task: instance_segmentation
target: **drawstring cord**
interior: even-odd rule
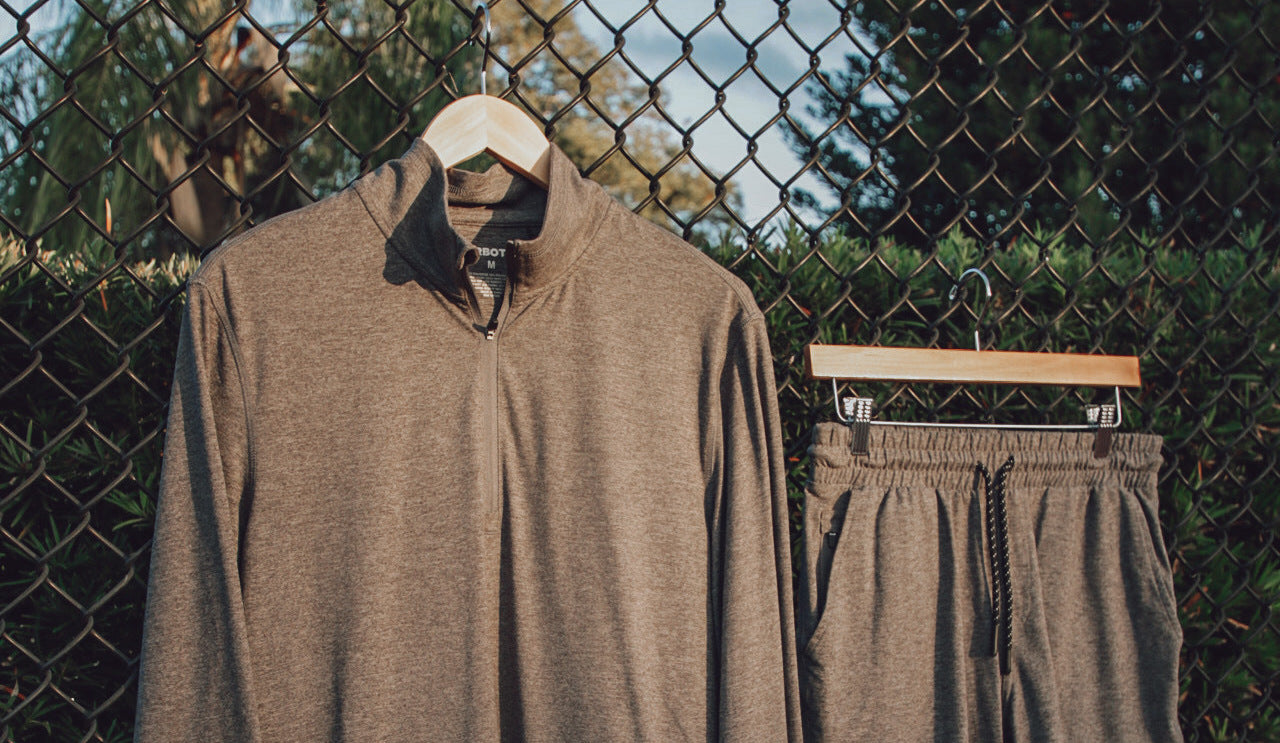
[[[993,478],[984,464],[980,463],[975,467],[982,480],[986,494],[987,545],[993,572],[992,623],[992,655],[998,655],[1001,674],[1008,675],[1011,668],[1010,659],[1012,648],[1012,595],[1008,517],[1006,501],[1007,477],[1014,464],[1014,458],[1011,454],[997,471]],[[978,482],[975,476],[975,491]]]

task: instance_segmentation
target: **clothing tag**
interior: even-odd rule
[[[486,299],[493,300],[497,297],[502,296],[507,278],[507,247],[476,247],[479,256],[476,262],[472,264],[468,272],[470,282],[477,295]]]

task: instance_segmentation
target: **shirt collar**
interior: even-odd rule
[[[384,235],[404,260],[450,296],[461,298],[466,281],[465,268],[479,257],[475,246],[460,235],[449,222],[447,202],[487,205],[498,210],[519,200],[525,190],[538,187],[500,165],[480,174],[457,170],[447,172],[431,147],[419,136],[399,158],[387,162],[355,181],[353,186]],[[601,222],[600,216],[611,200],[597,184],[581,176],[572,162],[554,143],[551,147],[546,207],[539,234],[532,239],[515,241],[507,272],[516,292],[528,293],[557,282],[583,253]]]

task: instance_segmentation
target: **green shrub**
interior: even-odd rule
[[[770,323],[795,507],[806,475],[808,431],[815,421],[832,419],[831,387],[804,379],[803,346],[811,342],[968,347],[979,311],[981,336],[994,348],[1140,355],[1145,386],[1124,396],[1125,429],[1162,434],[1167,462],[1161,476],[1162,518],[1169,536],[1185,635],[1182,714],[1187,729],[1209,740],[1280,740],[1272,685],[1280,672],[1280,634],[1273,620],[1280,601],[1280,560],[1275,543],[1280,512],[1275,430],[1280,426],[1280,277],[1257,232],[1242,236],[1234,247],[1215,251],[1176,250],[1139,240],[1100,251],[1053,240],[1027,240],[993,253],[955,233],[929,249],[857,240],[832,231],[815,240],[791,228],[750,249],[728,238],[707,250],[750,284]],[[129,740],[150,535],[183,282],[196,263],[191,258],[129,264],[100,249],[75,258],[0,242],[0,471],[1,617],[0,719],[8,719],[0,740]],[[1093,390],[861,386],[883,404],[883,417],[1075,422]],[[971,265],[984,267],[993,280],[994,298],[976,301],[973,282],[958,303],[947,298],[954,277]]]
[[[189,258],[115,265],[106,253],[76,257],[40,250],[27,255],[16,242],[0,242],[0,346],[0,479],[0,540],[4,554],[0,576],[5,636],[0,671],[0,719],[11,717],[0,736],[4,740],[80,740],[94,733],[109,741],[131,740],[135,673],[145,592],[146,562],[158,482],[163,423],[173,365],[182,283],[196,262]]]
[[[1164,438],[1165,465],[1161,473],[1161,515],[1171,553],[1184,631],[1182,719],[1186,730],[1209,740],[1280,740],[1280,721],[1274,689],[1280,669],[1280,553],[1280,475],[1276,434],[1280,424],[1280,270],[1259,229],[1242,235],[1229,247],[1209,251],[1181,250],[1143,240],[1110,245],[1105,252],[1041,236],[990,253],[956,231],[928,249],[858,240],[830,230],[816,239],[797,229],[787,229],[751,249],[727,239],[708,251],[748,283],[768,317],[790,466],[794,529],[808,462],[805,451],[813,422],[834,419],[831,385],[804,378],[804,347],[810,342],[971,348],[977,308],[984,344],[1006,350],[1131,354],[1140,356],[1144,387],[1123,393],[1124,430],[1157,433]],[[1108,391],[992,387],[962,389],[948,385],[861,385],[857,392],[875,397],[883,419],[1082,423],[1081,403],[1107,397]],[[969,267],[982,267],[992,280],[993,298],[978,300],[977,282],[969,281],[959,303],[947,299],[956,276]]]

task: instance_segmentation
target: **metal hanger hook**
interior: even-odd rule
[[[477,2],[475,13],[478,14],[483,13],[484,25],[484,36],[480,74],[480,91],[481,95],[487,95],[486,84],[486,78],[487,60],[490,52],[491,30],[491,21],[490,12],[487,3],[483,2]]]
[[[988,277],[981,269],[975,268],[967,269],[959,276],[949,292],[949,300],[955,301],[960,287],[969,275],[977,275],[983,283],[988,301],[992,296],[991,284]],[[981,324],[982,312],[977,315],[977,326],[974,330],[974,345],[976,351],[981,351],[981,345],[979,335],[979,328]],[[983,303],[983,311],[985,312],[987,303]]]

